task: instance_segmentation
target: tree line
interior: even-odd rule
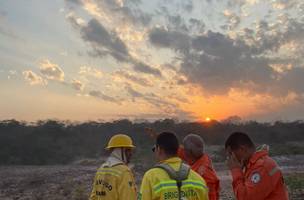
[[[281,144],[288,142],[295,142],[304,141],[304,121],[284,122],[279,121],[272,123],[259,123],[255,121],[241,122],[236,123],[230,122],[220,122],[216,121],[206,122],[183,122],[170,119],[159,120],[152,122],[145,121],[135,122],[125,119],[109,122],[98,122],[94,121],[79,123],[75,123],[56,120],[47,120],[30,123],[14,120],[6,120],[0,121],[0,165],[35,165],[58,164],[66,164],[78,159],[87,158],[96,158],[107,155],[104,149],[110,137],[118,133],[126,133],[132,137],[137,147],[136,149],[137,159],[141,160],[149,155],[153,142],[153,132],[172,131],[176,133],[180,140],[186,135],[190,133],[200,134],[208,145],[223,145],[226,139],[231,132],[238,131],[243,131],[249,134],[256,143]]]

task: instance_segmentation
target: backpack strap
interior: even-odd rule
[[[182,181],[186,180],[188,177],[190,170],[190,166],[182,162],[178,171],[175,171],[170,165],[162,163],[160,164],[155,165],[154,168],[160,168],[164,170],[168,174],[170,178],[176,181],[177,186],[178,190],[179,200],[181,200],[181,191]]]

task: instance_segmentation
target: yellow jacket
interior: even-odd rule
[[[144,200],[178,200],[178,192],[176,182],[175,180],[170,179],[168,174],[163,169],[157,168],[153,168],[148,171],[145,174],[142,181],[139,197],[139,199]],[[192,200],[208,200],[208,190],[205,182],[202,177],[192,170],[190,170],[188,177],[189,178],[182,182],[181,192],[183,199]],[[181,163],[181,159],[177,157],[174,157],[161,162],[162,163],[169,164],[176,172],[179,168]]]
[[[90,200],[137,200],[137,195],[135,181],[133,174],[129,167],[124,164],[120,164],[110,167],[105,167],[101,166],[98,170],[94,179],[93,188],[90,196]]]

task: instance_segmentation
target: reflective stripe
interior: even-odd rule
[[[120,176],[122,173],[118,171],[110,169],[99,169],[97,172],[97,174],[110,174],[116,176]]]
[[[98,175],[110,175],[118,177],[120,177],[120,175],[114,173],[108,172],[97,172]]]
[[[268,172],[269,176],[273,176],[276,172],[280,170],[278,167],[273,168],[269,173]]]
[[[152,188],[156,194],[163,190],[170,189],[176,189],[177,187],[176,181],[165,181],[161,182]],[[191,180],[187,180],[182,182],[182,189],[185,188],[191,188],[204,189],[208,189],[207,186],[203,185],[200,181]]]

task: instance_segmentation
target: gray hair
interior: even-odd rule
[[[194,134],[189,134],[183,139],[183,143],[185,151],[190,154],[195,158],[197,158],[201,157],[204,153],[204,149],[205,143],[203,139],[203,138],[198,135]]]

